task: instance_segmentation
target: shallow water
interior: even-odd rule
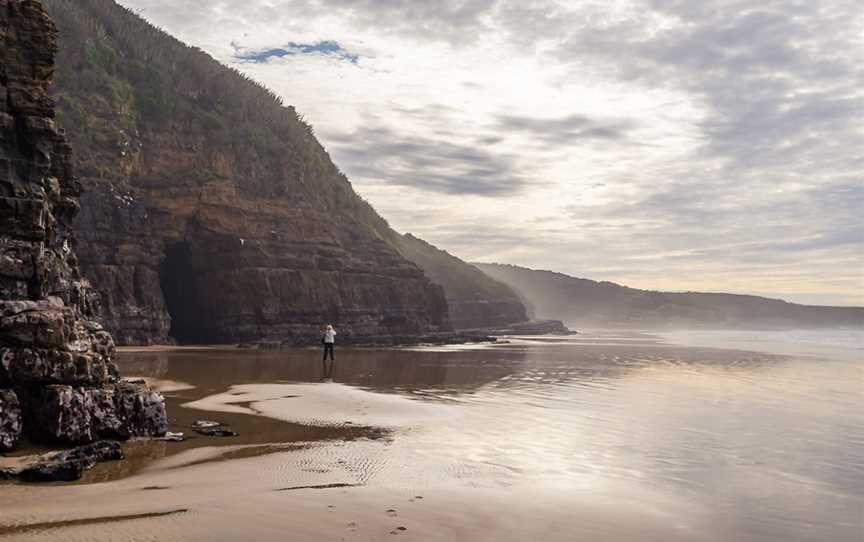
[[[194,436],[189,426],[195,419],[217,419],[241,433],[236,439],[194,438],[182,443],[149,442],[126,445],[130,461],[99,466],[84,481],[137,480],[158,475],[171,481],[171,473],[220,460],[216,476],[253,472],[246,489],[342,491],[398,491],[408,494],[452,491],[461,508],[484,513],[482,499],[502,499],[482,529],[493,540],[519,531],[505,516],[537,506],[537,525],[556,525],[544,538],[553,540],[606,539],[668,539],[663,529],[686,540],[860,541],[864,535],[864,423],[861,336],[831,341],[829,333],[806,343],[763,334],[688,336],[683,347],[646,334],[593,333],[566,338],[511,338],[509,343],[491,346],[392,350],[338,350],[332,382],[322,382],[322,367],[316,351],[266,352],[227,350],[129,351],[118,356],[122,371],[155,379],[168,396],[173,428]],[[590,505],[615,509],[617,519],[578,513],[578,508]],[[349,528],[344,540],[367,539]],[[698,344],[733,345],[736,349],[708,348]],[[31,515],[17,524],[52,518]],[[193,497],[177,495],[178,506]],[[251,511],[234,521],[253,520]],[[647,535],[649,522],[660,534]]]

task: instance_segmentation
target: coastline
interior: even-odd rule
[[[602,401],[576,418],[551,418],[527,430],[513,416],[534,420],[536,415],[550,416],[537,394],[521,395],[511,382],[517,374],[527,383],[536,378],[535,363],[568,351],[597,356],[598,380],[584,380],[585,361],[573,366],[580,381],[571,400],[604,393],[614,383],[630,398],[635,381],[663,376],[666,385],[693,379],[693,397],[714,405],[708,390],[726,390],[741,395],[744,375],[760,380],[766,370],[787,370],[788,357],[750,351],[676,345],[650,334],[610,332],[566,337],[507,337],[498,343],[470,345],[464,348],[345,348],[337,354],[336,383],[315,381],[320,358],[317,349],[301,348],[273,352],[220,347],[136,347],[120,349],[122,366],[129,374],[148,375],[148,381],[167,396],[172,430],[182,429],[195,438],[182,442],[129,442],[126,461],[102,464],[73,484],[0,484],[0,539],[30,540],[235,539],[364,541],[369,540],[570,540],[574,539],[720,542],[734,535],[717,526],[716,510],[695,505],[688,493],[674,494],[626,481],[625,472],[640,474],[640,464],[627,464],[626,472],[574,471],[547,458],[534,442],[534,431],[558,428],[573,450],[597,445],[606,453],[637,445],[651,456],[650,427],[632,433],[615,431],[623,440],[603,444],[601,433],[582,433],[582,421],[622,411],[628,419],[649,408],[662,385],[648,385],[650,401],[635,410]],[[477,417],[489,393],[514,396],[518,411],[505,417]],[[192,434],[190,425],[197,419],[216,420],[239,432],[238,438],[210,438]],[[500,458],[489,451],[516,446],[517,455]],[[694,371],[698,369],[721,380],[716,386]],[[665,424],[672,413],[661,407],[656,411]],[[766,383],[756,381],[755,393],[763,395]],[[433,362],[442,357],[452,362],[440,367]],[[600,469],[603,456],[587,462]],[[544,447],[559,442],[544,436]],[[561,385],[554,372],[547,382]],[[777,540],[753,535],[747,540]],[[674,392],[673,406],[684,398]],[[539,471],[525,470],[536,461]]]

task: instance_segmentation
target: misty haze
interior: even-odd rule
[[[0,540],[597,541],[807,542],[864,541],[864,222],[861,7],[854,2],[630,1],[610,3],[496,0],[244,0],[0,0]]]

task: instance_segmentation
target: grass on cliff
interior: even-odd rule
[[[44,5],[54,19],[60,32],[55,93],[58,103],[58,120],[75,150],[78,174],[86,182],[107,182],[122,190],[148,146],[166,137],[201,154],[216,153],[229,157],[234,181],[243,193],[258,197],[283,199],[343,215],[348,214],[368,225],[381,237],[392,236],[385,221],[357,194],[317,140],[312,129],[291,106],[286,106],[275,93],[233,68],[226,67],[196,47],[189,47],[112,0],[43,0]],[[220,177],[205,158],[194,166],[202,181]]]

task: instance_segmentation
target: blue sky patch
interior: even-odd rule
[[[290,42],[283,47],[270,48],[246,51],[238,49],[235,58],[245,61],[257,63],[264,63],[269,61],[270,59],[303,54],[319,54],[333,56],[341,60],[345,60],[353,64],[358,64],[359,55],[351,53],[340,46],[337,41],[329,40],[325,40],[314,43],[300,43]]]

